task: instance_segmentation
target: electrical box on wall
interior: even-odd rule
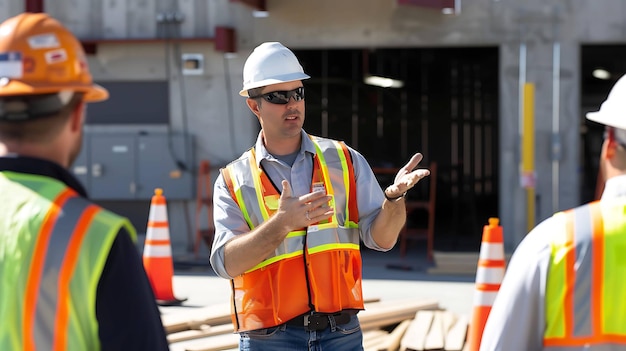
[[[204,73],[204,55],[202,54],[190,53],[182,54],[182,73],[185,75],[200,75]]]
[[[134,132],[122,133],[86,131],[82,151],[72,168],[74,174],[83,184],[93,200],[128,200],[151,199],[155,188],[162,188],[168,199],[190,199],[194,197],[193,191],[192,162],[191,151],[193,143],[189,135],[180,133],[158,132]]]

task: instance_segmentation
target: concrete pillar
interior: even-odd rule
[[[501,169],[500,205],[501,221],[505,234],[505,250],[512,251],[528,232],[529,226],[527,219],[529,209],[526,192],[520,182],[522,154],[522,142],[520,112],[520,64],[522,45],[525,45],[525,81],[535,85],[535,100],[534,113],[535,121],[534,154],[536,179],[535,192],[535,221],[531,227],[551,216],[554,212],[579,205],[580,194],[579,175],[577,169],[580,139],[579,126],[581,122],[579,99],[580,84],[579,59],[580,44],[574,40],[562,41],[558,36],[554,36],[553,23],[547,20],[541,24],[533,23],[533,30],[526,32],[520,31],[520,38],[500,45],[500,77],[501,117],[500,121]],[[555,115],[553,93],[555,86],[558,91],[558,133],[553,132]],[[556,74],[554,70],[555,39],[559,44],[559,68]],[[558,76],[556,85],[554,76]]]

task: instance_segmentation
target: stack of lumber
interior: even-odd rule
[[[465,345],[468,323],[468,317],[440,309],[437,301],[408,299],[388,301],[372,300],[365,303],[365,310],[358,313],[363,335],[363,346],[365,351],[416,351],[429,350],[462,351]],[[162,316],[171,351],[205,351],[238,350],[239,335],[234,333],[230,317],[230,308],[228,304],[211,306]]]

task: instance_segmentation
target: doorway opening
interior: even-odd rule
[[[618,79],[626,73],[626,45],[582,45],[581,50],[581,145],[580,165],[582,169],[581,180],[581,203],[585,203],[599,198],[598,180],[599,158],[603,140],[604,126],[586,119],[586,113],[599,110],[601,105],[607,97],[611,89]]]
[[[437,251],[458,251],[479,250],[483,227],[490,217],[498,217],[498,185],[499,105],[498,49],[494,47],[473,48],[410,48],[293,50],[311,79],[305,81],[307,110],[304,128],[308,133],[343,140],[364,155],[372,167],[402,167],[414,152],[420,152],[424,155],[423,166],[435,161],[438,166],[435,236],[434,245]],[[365,84],[364,77],[374,75],[401,81],[400,87],[383,87]],[[422,221],[426,218],[416,217],[407,221]],[[419,192],[409,192],[409,196],[420,196]]]

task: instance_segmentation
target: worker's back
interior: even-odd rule
[[[556,215],[557,219],[563,222],[563,230],[554,233],[551,242],[552,253],[548,273],[545,298],[546,310],[546,323],[544,342],[546,349],[555,349],[559,347],[566,347],[570,350],[609,350],[626,349],[626,278],[626,199],[614,199],[593,203]]]
[[[121,227],[125,226],[134,234],[127,221],[92,204],[75,191],[58,180],[39,175],[4,171],[0,173],[0,292],[0,350],[58,349],[65,350],[67,345],[79,350],[95,350],[100,349],[96,311],[96,293],[101,274],[114,239]]]
[[[491,310],[483,332],[480,347],[480,351],[579,350],[594,350],[603,351],[626,350],[626,278],[626,220],[626,175],[608,180],[603,200],[558,213],[537,225],[517,247],[506,269],[506,273]]]

